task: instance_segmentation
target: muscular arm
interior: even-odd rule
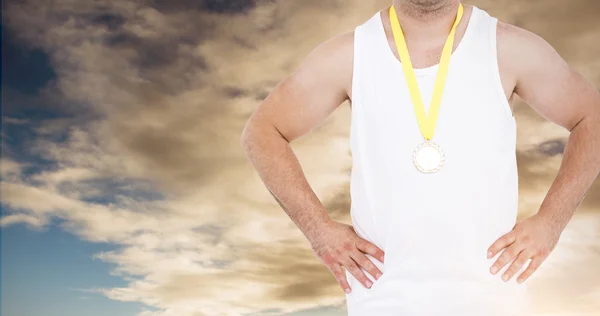
[[[327,225],[330,220],[321,203],[309,185],[298,161],[289,143],[311,131],[322,123],[339,105],[349,98],[349,89],[352,76],[353,50],[353,32],[348,32],[337,36],[317,46],[291,75],[282,80],[259,106],[247,122],[241,138],[243,147],[267,188],[284,210],[310,241]]]
[[[600,94],[596,88],[579,73],[568,65],[565,61],[545,40],[531,32],[500,22],[498,28],[499,55],[511,61],[516,81],[515,93],[519,96],[538,113],[548,120],[570,131],[560,168],[539,210],[539,214],[547,217],[558,230],[562,231],[600,172]]]
[[[538,211],[535,215],[517,223],[512,230],[495,241],[488,250],[488,259],[493,257],[503,249],[502,253],[489,270],[493,275],[514,259],[501,278],[507,282],[530,259],[532,260],[516,280],[521,284],[538,269],[557,244],[560,235],[600,172],[600,94],[583,76],[569,66],[549,44],[538,36],[528,31],[503,23],[498,23],[498,54],[501,65],[507,65],[509,82],[514,83],[514,92],[519,96],[544,118],[566,129],[570,132],[558,173]]]

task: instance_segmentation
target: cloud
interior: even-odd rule
[[[22,42],[47,52],[58,77],[46,90],[53,102],[70,116],[15,123],[30,127],[35,136],[28,140],[28,154],[52,163],[42,166],[10,156],[2,158],[2,203],[12,210],[0,222],[3,227],[22,223],[40,229],[58,217],[63,228],[87,242],[110,242],[117,247],[112,251],[97,253],[96,258],[116,265],[113,272],[129,282],[121,288],[93,289],[115,300],[141,302],[158,310],[139,313],[146,316],[236,315],[274,309],[285,313],[322,306],[343,306],[343,293],[325,267],[314,257],[306,240],[272,198],[248,162],[238,141],[246,119],[268,92],[319,42],[352,28],[386,5],[387,1],[138,1],[84,2],[72,0],[55,2],[28,0],[5,5],[6,22]],[[349,108],[344,104],[314,132],[292,144],[307,178],[333,218],[349,223]],[[598,261],[600,240],[595,232],[600,209],[599,188],[596,184],[582,207],[582,213],[565,232],[563,242],[546,269],[547,278],[539,277],[542,305],[558,294],[543,289],[566,289],[570,276],[579,280],[568,287],[589,303],[600,286],[600,280],[584,278],[578,271],[590,271]],[[518,159],[521,182],[521,216],[534,213],[557,170],[567,134],[522,104],[517,107],[519,139]],[[566,26],[564,18],[523,20],[522,16],[537,16],[557,7],[522,2],[508,7],[491,1],[478,1],[483,6],[542,31],[554,24]],[[569,13],[584,12],[568,29],[575,35],[553,37],[561,43],[589,40],[589,29],[599,29],[588,20],[596,18],[579,5],[595,8],[595,1],[579,1],[577,6],[558,4]],[[596,55],[564,46],[574,63],[600,65]],[[40,100],[17,95],[9,103],[21,100],[34,108]],[[563,270],[573,263],[582,264],[581,269]],[[554,301],[558,304],[576,304],[567,299]]]

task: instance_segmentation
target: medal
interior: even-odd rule
[[[463,12],[463,4],[459,3],[457,16],[443,48],[436,78],[428,116],[425,114],[425,110],[416,79],[404,36],[393,4],[389,9],[390,20],[395,41],[411,97],[419,128],[425,140],[425,141],[416,147],[413,153],[413,163],[418,170],[424,173],[434,173],[440,170],[445,164],[445,154],[439,145],[432,141],[440,105],[453,47],[456,28],[462,18]]]
[[[437,144],[429,140],[427,140],[422,143],[414,150],[413,157],[413,163],[418,170],[424,173],[433,173],[439,171],[443,166],[445,162],[445,154]]]

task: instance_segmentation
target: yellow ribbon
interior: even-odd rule
[[[443,49],[438,69],[428,116],[426,116],[423,102],[419,90],[414,71],[410,58],[404,35],[400,26],[394,6],[392,5],[389,10],[390,19],[393,33],[400,59],[409,88],[410,95],[412,100],[419,127],[424,137],[429,141],[433,136],[436,124],[443,91],[447,75],[450,59],[452,52],[456,28],[462,18],[463,12],[463,6],[461,2],[459,5],[457,16]]]

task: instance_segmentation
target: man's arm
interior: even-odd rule
[[[265,185],[280,205],[308,239],[317,255],[333,273],[344,290],[351,290],[340,267],[345,266],[352,274],[366,286],[370,288],[370,282],[356,264],[362,265],[373,277],[381,272],[363,253],[367,253],[383,262],[383,251],[374,245],[356,235],[351,226],[331,221],[322,204],[308,183],[297,158],[290,147],[289,143],[311,131],[323,122],[340,104],[349,99],[353,67],[353,32],[339,35],[321,44],[310,53],[294,73],[282,80],[259,106],[247,122],[242,135],[242,145]]]
[[[298,161],[289,144],[291,142],[311,131],[322,123],[336,108],[348,98],[345,87],[351,75],[352,56],[348,56],[349,34],[326,41],[313,50],[293,73],[282,80],[259,106],[246,123],[242,136],[242,144],[252,162],[269,191],[307,237],[312,238],[330,220],[321,203],[309,185]]]
[[[502,248],[508,247],[492,267],[492,273],[499,270],[517,255],[517,259],[505,273],[505,281],[511,278],[529,258],[532,262],[517,280],[521,282],[528,278],[540,265],[554,248],[560,235],[600,172],[600,94],[596,88],[579,73],[568,65],[564,59],[545,40],[533,33],[511,25],[499,22],[498,27],[498,57],[512,62],[511,69],[516,75],[516,93],[539,114],[548,120],[570,131],[559,170],[537,214],[519,224],[510,232],[493,244],[489,249],[493,256]]]
[[[525,55],[520,65],[521,71],[517,82],[516,93],[543,117],[570,131],[569,137],[563,153],[563,158],[557,175],[539,210],[540,214],[545,216],[562,231],[600,172],[600,94],[596,88],[578,72],[569,66],[546,41],[531,32],[516,32],[516,40],[528,45],[519,50]]]

